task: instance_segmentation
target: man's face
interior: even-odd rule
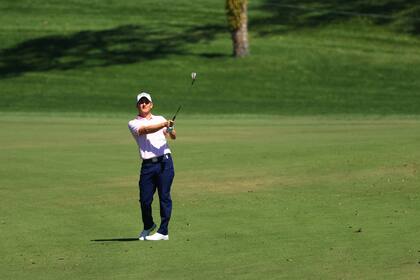
[[[147,98],[143,97],[139,100],[139,101],[137,105],[139,112],[139,113],[146,114],[150,113],[150,112],[153,107],[153,103],[148,100]]]

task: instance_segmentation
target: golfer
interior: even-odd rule
[[[171,152],[167,143],[166,138],[176,139],[176,132],[174,128],[174,122],[161,116],[156,116],[151,113],[153,108],[152,97],[147,93],[143,92],[137,95],[137,102],[138,116],[127,124],[129,129],[138,145],[140,156],[142,160],[139,183],[140,202],[143,225],[143,229],[139,236],[139,240],[169,240],[168,229],[168,224],[171,216],[172,206],[172,202],[170,192],[174,176],[174,170]],[[154,194],[157,188],[158,191],[160,207],[161,224],[156,233],[149,235],[156,227],[152,215],[152,203]]]

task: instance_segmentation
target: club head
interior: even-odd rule
[[[191,76],[192,80],[191,85],[193,85],[196,79],[197,75],[197,73],[193,72],[192,71]]]

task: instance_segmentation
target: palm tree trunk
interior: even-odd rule
[[[233,46],[233,57],[243,57],[249,54],[248,32],[247,7],[247,0],[226,0],[226,9],[228,20],[229,27],[231,34]]]

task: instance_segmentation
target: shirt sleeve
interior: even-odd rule
[[[138,136],[138,130],[140,127],[140,123],[135,121],[136,120],[131,120],[130,122],[129,120],[128,127],[130,131],[133,135],[134,136]]]

